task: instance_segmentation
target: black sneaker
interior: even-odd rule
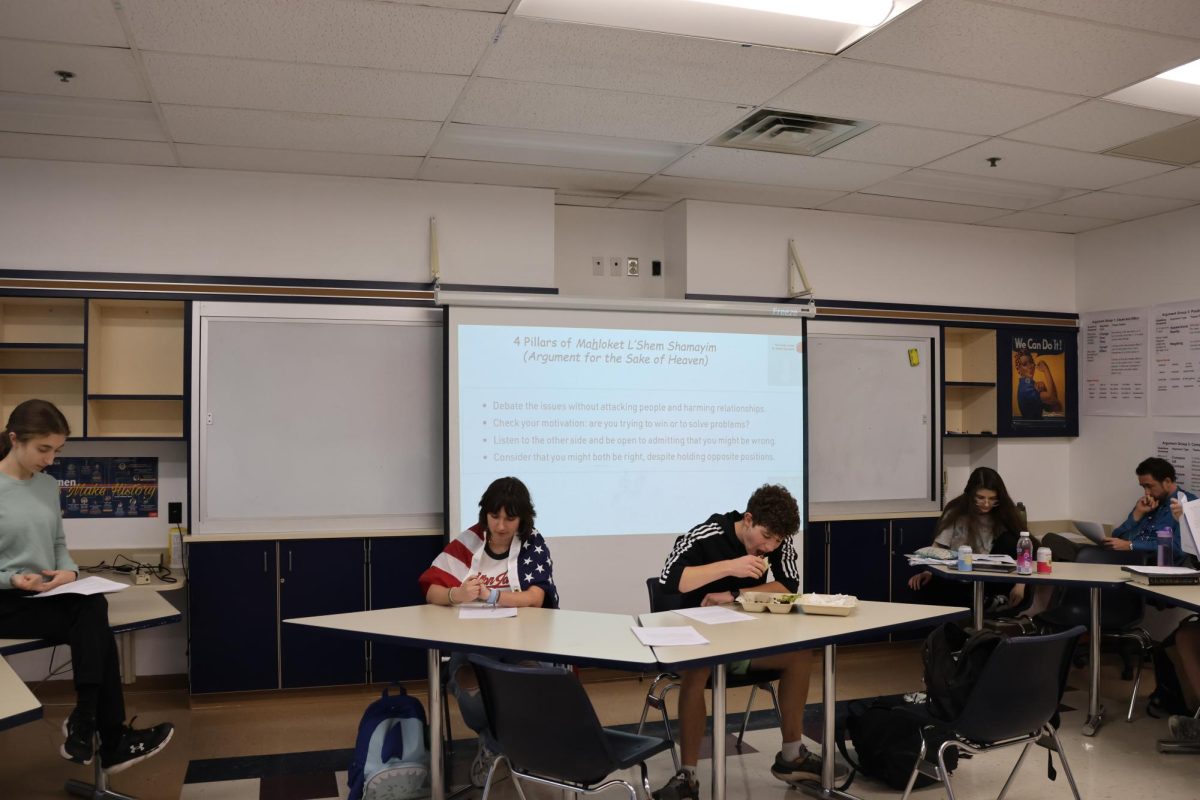
[[[72,762],[84,765],[91,765],[94,754],[95,718],[81,713],[77,708],[63,721],[62,730],[65,738],[60,750],[62,757]]]
[[[653,800],[699,800],[699,788],[698,781],[694,778],[690,778],[686,771],[680,770],[660,789],[652,793]]]
[[[777,754],[771,772],[777,778],[788,783],[819,783],[821,779],[822,762],[820,757],[806,749],[797,760],[785,760],[781,751]],[[835,781],[844,780],[848,773],[846,768],[835,762]]]
[[[121,738],[114,747],[103,742],[99,753],[102,767],[106,774],[114,774],[150,757],[164,748],[173,736],[174,726],[170,723],[162,723],[147,729],[135,729],[131,726],[122,726]]]

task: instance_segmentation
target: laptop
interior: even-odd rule
[[[1072,523],[1078,531],[1096,544],[1102,544],[1106,537],[1103,524],[1098,523],[1073,520]]]

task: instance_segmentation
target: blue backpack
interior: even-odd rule
[[[360,721],[353,760],[348,773],[349,800],[405,800],[426,795],[429,777],[430,757],[426,743],[426,717],[424,708],[418,700],[409,696],[403,687],[394,686],[398,693],[389,695],[389,688],[384,689],[380,698],[369,705]]]

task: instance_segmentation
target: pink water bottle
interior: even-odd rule
[[[1033,572],[1033,546],[1030,534],[1026,531],[1022,531],[1018,540],[1016,552],[1017,575],[1031,575]]]

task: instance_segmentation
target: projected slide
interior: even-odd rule
[[[765,482],[783,483],[803,502],[803,345],[801,336],[747,333],[459,324],[457,329],[457,430],[460,522],[465,526],[476,520],[478,498],[492,478],[512,474],[529,484],[537,507],[539,528],[554,536],[681,532],[713,512],[741,508],[753,489]],[[778,321],[757,321],[760,328]]]

